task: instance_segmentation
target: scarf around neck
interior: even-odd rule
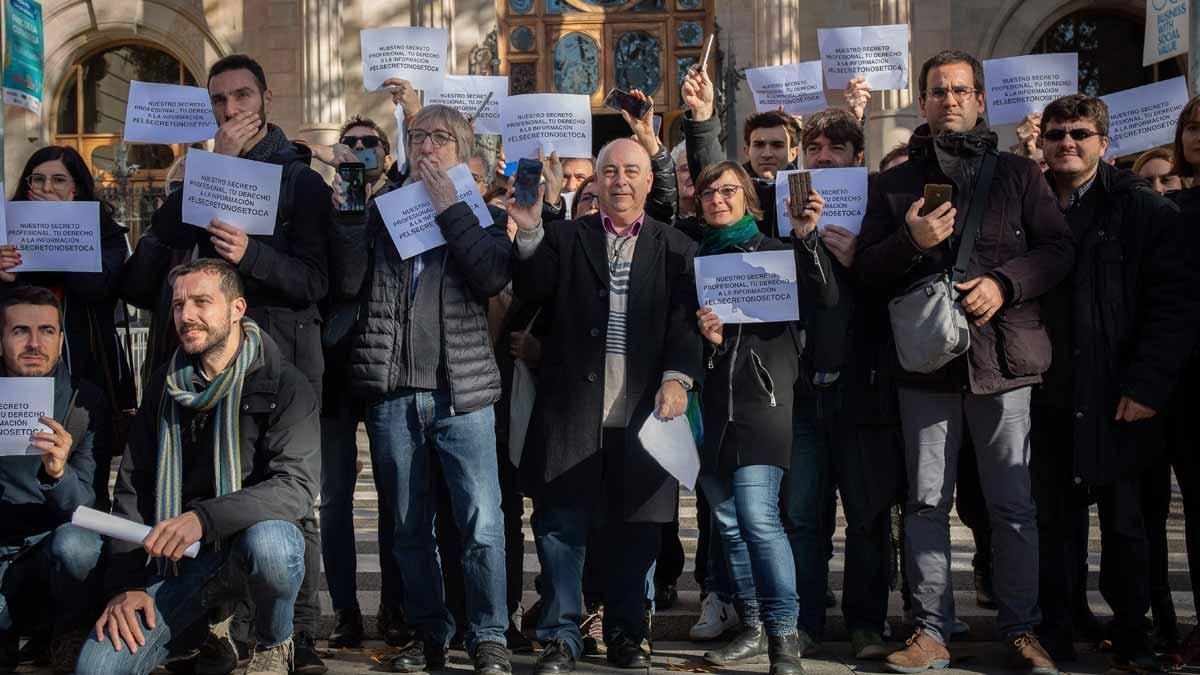
[[[268,132],[261,141],[244,153],[243,158],[256,161],[267,162],[273,157],[289,147],[290,143],[282,129],[272,124],[267,123]]]
[[[720,228],[711,227],[706,224],[703,228],[703,238],[699,252],[702,256],[722,251],[745,243],[759,233],[758,225],[753,215],[748,213],[736,222],[726,227]]]
[[[245,377],[263,347],[259,326],[248,317],[241,320],[242,340],[239,350],[232,363],[201,391],[195,385],[196,363],[178,347],[168,371],[159,410],[158,454],[155,513],[157,523],[176,517],[182,512],[182,450],[180,412],[184,408],[197,412],[214,411],[212,451],[213,455],[216,497],[239,491],[242,483],[239,426],[239,406]]]

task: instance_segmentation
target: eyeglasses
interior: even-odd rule
[[[25,179],[29,187],[36,190],[43,190],[49,181],[50,188],[58,193],[66,190],[73,184],[73,180],[71,176],[63,174],[55,174],[51,176],[40,174],[31,174]]]
[[[1068,134],[1075,142],[1081,142],[1095,136],[1104,136],[1100,132],[1088,129],[1076,128],[1068,130],[1060,128],[1056,128],[1046,131],[1043,135],[1043,139],[1053,142],[1062,142]]]
[[[925,94],[927,97],[936,101],[945,101],[951,93],[957,101],[961,101],[974,94],[980,93],[980,90],[967,87],[959,87],[949,88],[939,87],[934,87],[926,90]]]
[[[598,194],[588,193],[582,193],[577,197],[576,201],[579,203],[594,201],[598,198]]]
[[[436,147],[443,147],[451,142],[458,142],[453,135],[443,131],[428,132],[421,130],[411,130],[406,134],[410,145],[421,146],[427,139],[431,139]]]
[[[361,143],[365,149],[373,149],[381,145],[382,139],[377,136],[348,136],[341,137],[340,143],[349,147],[354,147],[356,143]]]
[[[702,201],[709,201],[713,200],[715,196],[719,194],[722,198],[728,200],[733,198],[739,191],[743,189],[741,186],[730,185],[726,185],[719,188],[710,188],[701,192],[699,196]]]

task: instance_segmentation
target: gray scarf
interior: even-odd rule
[[[268,131],[262,140],[243,155],[244,158],[262,162],[267,162],[273,157],[289,147],[290,143],[285,134],[280,128],[272,124],[267,123]]]

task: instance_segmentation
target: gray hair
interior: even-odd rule
[[[649,155],[639,142],[626,138],[617,138],[604,145],[598,153],[595,165],[597,172],[602,171],[608,155],[614,146],[621,143],[629,143],[636,147],[639,151],[640,158],[643,158],[643,164],[648,173],[651,169],[651,163]]]
[[[459,111],[448,106],[437,104],[424,107],[416,113],[407,128],[412,128],[427,123],[444,126],[455,137],[457,149],[457,158],[460,163],[467,163],[474,149],[475,135],[471,126]]]

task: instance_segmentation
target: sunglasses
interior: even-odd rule
[[[373,149],[381,145],[382,139],[376,136],[345,136],[340,139],[340,143],[349,147],[354,147],[356,143],[361,143],[364,148],[369,149]]]
[[[1046,131],[1043,135],[1043,138],[1052,142],[1061,142],[1068,134],[1074,141],[1081,142],[1095,136],[1103,136],[1100,132],[1092,130],[1079,128],[1068,130],[1057,128]]]

